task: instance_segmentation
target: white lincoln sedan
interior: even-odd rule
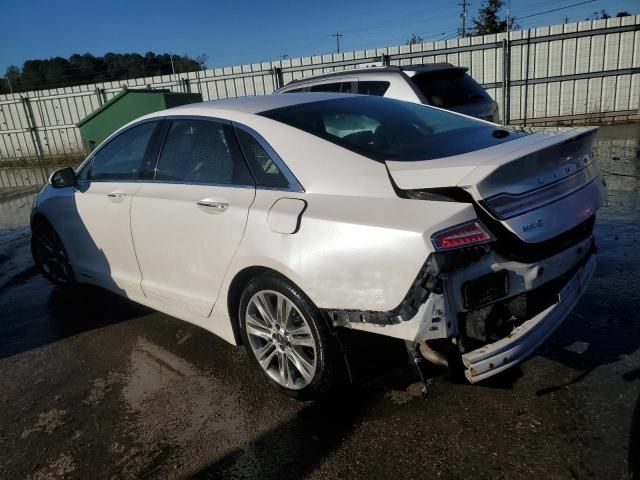
[[[606,190],[590,152],[595,128],[534,131],[509,128],[427,106],[370,96],[305,93],[242,98],[188,105],[148,115],[121,128],[97,148],[76,170],[69,168],[56,171],[35,202],[32,217],[32,253],[45,276],[56,284],[91,283],[202,327],[235,345],[243,344],[267,381],[293,397],[308,398],[336,387],[345,370],[345,359],[334,331],[342,328],[373,332],[405,340],[432,363],[461,366],[470,382],[480,381],[522,361],[563,321],[584,291],[595,267],[594,220]]]

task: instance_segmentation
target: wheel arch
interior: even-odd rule
[[[48,224],[53,229],[53,225],[45,215],[39,212],[35,212],[31,217],[30,221],[30,225],[32,230],[37,226],[44,224]]]
[[[260,275],[271,275],[282,278],[293,285],[302,292],[312,304],[316,305],[305,290],[288,276],[270,267],[256,265],[252,266],[246,267],[236,273],[229,285],[227,292],[227,308],[234,337],[237,345],[243,344],[240,332],[240,324],[238,316],[238,311],[242,294],[245,287],[252,279]],[[331,330],[331,325],[327,321],[327,325]]]

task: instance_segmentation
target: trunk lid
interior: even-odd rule
[[[534,243],[546,241],[576,226],[592,216],[603,203],[604,189],[598,170],[591,156],[591,148],[597,127],[582,127],[578,128],[528,130],[529,134],[494,146],[455,156],[421,161],[386,161],[388,170],[397,187],[403,190],[416,190],[458,187],[467,191],[478,206],[525,242]]]

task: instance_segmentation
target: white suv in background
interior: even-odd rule
[[[403,66],[364,66],[296,80],[277,90],[275,94],[288,93],[315,92],[350,93],[380,96],[411,102],[435,106],[496,123],[498,122],[498,111],[497,104],[475,80],[467,72],[467,68],[454,66],[448,63],[435,63],[434,64]]]

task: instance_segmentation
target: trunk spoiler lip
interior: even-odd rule
[[[560,145],[575,142],[594,134],[599,127],[575,127],[566,129],[546,129],[533,132],[529,135],[509,142],[459,155],[435,159],[406,162],[389,160],[385,161],[388,171],[398,188],[405,190],[422,189],[444,187],[471,187],[483,179],[492,171],[508,162],[554,145]]]

